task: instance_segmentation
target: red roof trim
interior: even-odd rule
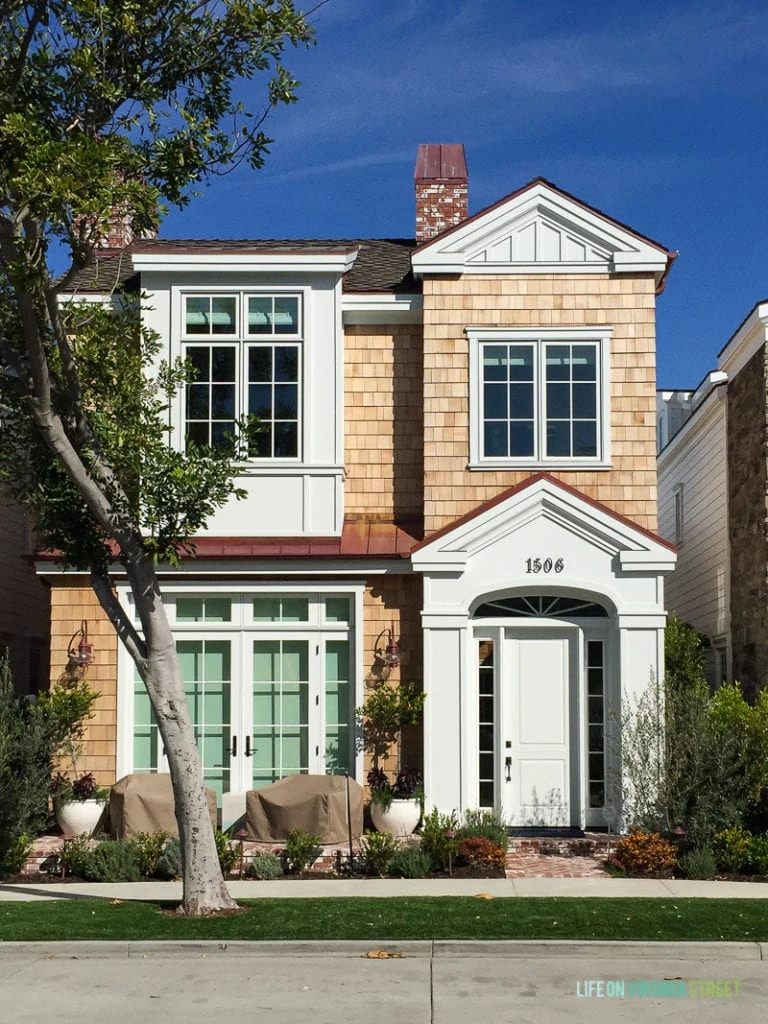
[[[542,480],[546,480],[567,493],[580,499],[615,520],[631,528],[672,551],[676,551],[676,546],[662,538],[657,534],[643,527],[599,501],[590,497],[567,483],[547,472],[540,472],[529,477],[482,504],[468,513],[425,538],[411,548],[411,555],[502,503],[514,495],[518,494]]]
[[[657,288],[657,293],[662,291],[673,262],[678,256],[677,252],[669,250],[662,244],[609,215],[556,185],[543,177],[539,176],[512,192],[457,224],[447,228],[437,235],[420,244],[414,249],[414,253],[419,253],[436,242],[443,239],[513,199],[517,198],[538,185],[543,185],[588,211],[596,215],[658,249],[667,257],[667,266]]]

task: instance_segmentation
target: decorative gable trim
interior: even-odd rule
[[[592,499],[547,473],[540,473],[511,488],[411,548],[412,565],[416,571],[463,572],[472,556],[536,518],[545,517],[569,532],[587,539],[595,548],[616,558],[622,572],[666,572],[675,567],[675,546],[632,522],[596,500]]]
[[[471,274],[506,273],[653,273],[660,287],[675,255],[658,243],[646,238],[542,179],[536,179],[523,188],[422,245],[412,254],[412,266],[416,274],[459,273]]]

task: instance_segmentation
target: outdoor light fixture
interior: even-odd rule
[[[401,659],[401,654],[399,642],[395,637],[394,630],[394,622],[391,628],[384,631],[388,636],[388,640],[384,652],[384,660],[387,666],[391,668],[397,667],[400,663]]]
[[[81,676],[89,665],[94,662],[93,645],[88,642],[88,625],[86,620],[82,620],[80,627],[73,635],[69,643],[68,656],[67,674]]]

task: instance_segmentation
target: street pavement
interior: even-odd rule
[[[768,1000],[768,962],[758,944],[528,943],[404,943],[383,943],[383,951],[402,955],[370,959],[370,943],[152,943],[4,944],[0,951],[0,1019],[17,1024],[118,1024],[159,1020],[166,1024],[194,1024],[225,1019],[273,1024],[463,1024],[469,1019],[497,1024],[532,1024],[674,1020],[702,1024],[763,1021]]]

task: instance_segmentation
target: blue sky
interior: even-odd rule
[[[757,300],[768,297],[766,265],[768,150],[767,122],[768,5],[762,3],[623,2],[537,3],[514,0],[331,0],[314,15],[318,44],[309,51],[289,51],[285,63],[302,82],[299,103],[272,113],[266,130],[276,141],[262,171],[242,169],[216,181],[184,211],[170,213],[161,233],[167,237],[410,237],[414,232],[413,168],[419,142],[462,142],[466,147],[472,213],[540,174],[680,254],[658,306],[658,384],[663,387],[693,387],[716,362],[716,354]],[[259,105],[263,98],[256,82],[248,84],[251,104]]]

